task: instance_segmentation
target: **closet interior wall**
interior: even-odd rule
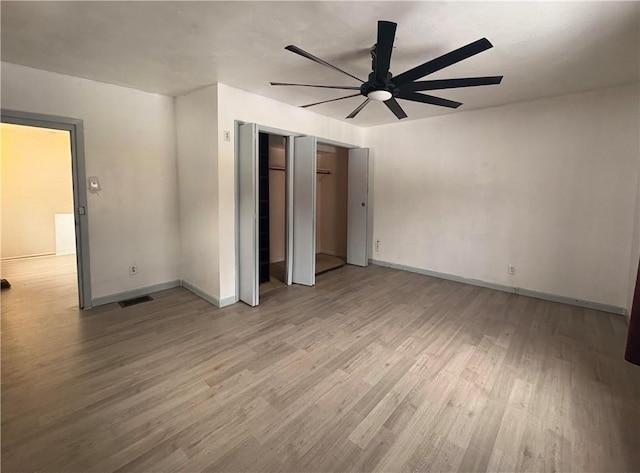
[[[319,145],[318,149],[317,160],[316,224],[316,253],[322,253],[346,259],[347,244],[348,192],[348,149],[344,148],[325,145]]]

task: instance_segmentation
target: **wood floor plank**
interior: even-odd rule
[[[376,266],[361,268],[348,265],[317,277],[316,287],[291,286],[266,293],[256,309],[239,303],[220,310],[180,287],[155,293],[152,301],[124,309],[113,303],[84,312],[78,310],[73,255],[2,262],[2,273],[13,285],[2,293],[2,380],[1,459],[4,472],[243,472],[367,472],[442,471],[619,472],[640,471],[638,432],[640,421],[640,369],[622,360],[626,326],[623,317]]]

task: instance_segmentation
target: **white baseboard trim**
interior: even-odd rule
[[[199,297],[216,306],[216,307],[220,307],[220,303],[219,299],[212,295],[208,293],[204,290],[191,282],[186,280],[181,280],[181,286],[188,290]]]
[[[213,296],[189,281],[183,280],[173,280],[170,281],[128,291],[113,294],[92,299],[91,307],[95,307],[124,300],[142,296],[168,289],[179,287],[183,287],[203,299],[219,308],[222,308],[238,302],[237,296],[230,296],[219,299]]]
[[[0,261],[9,261],[13,260],[26,259],[39,258],[46,257],[57,256],[56,253],[42,253],[40,254],[33,254],[17,256],[5,257],[0,259]]]
[[[370,263],[377,265],[391,268],[425,275],[442,279],[483,287],[516,294],[540,299],[572,305],[625,316],[626,318],[626,309],[621,307],[605,304],[553,294],[488,282],[480,280],[467,278],[455,275],[428,270],[374,259],[369,259]]]
[[[91,302],[91,306],[94,307],[137,297],[180,286],[181,282],[179,279],[170,281],[132,290],[122,292],[100,297],[93,298]]]
[[[234,294],[233,296],[223,297],[225,298],[220,298],[220,303],[219,308],[223,308],[236,303],[239,302],[239,298],[237,298]]]
[[[238,300],[235,295],[222,298],[218,298],[208,293],[204,290],[196,285],[186,280],[182,280],[181,283],[182,287],[183,287],[199,297],[214,305],[219,308],[223,308],[238,302]]]

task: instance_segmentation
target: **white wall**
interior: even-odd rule
[[[55,253],[57,256],[62,255],[76,254],[75,223],[74,213],[72,208],[70,213],[56,213],[54,217],[55,223]]]
[[[178,279],[178,251],[179,247],[174,102],[172,98],[121,87],[10,64],[2,62],[2,108],[75,118],[84,120],[85,155],[87,176],[99,176],[102,192],[88,195],[88,213],[91,265],[92,296],[96,298]],[[129,277],[128,268],[131,263],[138,264],[139,274]]]
[[[258,123],[258,124],[356,145],[363,145],[363,129],[350,124],[317,114],[311,111],[279,102],[218,83],[217,87],[218,91],[218,131],[219,135],[218,158],[218,195],[220,275],[220,298],[224,301],[235,298],[236,267],[235,238],[235,197],[234,142],[233,136],[234,120]],[[233,137],[229,142],[222,140],[222,133],[226,130],[231,131]]]
[[[217,195],[218,189],[217,150],[218,145],[217,132],[217,89],[214,85],[177,98],[176,109],[180,222],[181,250],[181,262],[180,271],[182,279],[212,297],[218,297],[219,290],[218,219]]]
[[[364,139],[373,152],[373,238],[382,240],[381,251],[372,254],[375,259],[501,284],[622,307],[628,306],[630,261],[637,187],[640,123],[638,85],[633,85],[383,126],[368,128]],[[508,264],[516,265],[517,275],[507,275]]]
[[[634,295],[637,275],[638,265],[640,257],[640,171],[638,174],[638,186],[636,192],[636,200],[633,218],[633,231],[631,247],[630,264],[628,280],[629,279],[627,294],[627,302],[626,306],[627,310],[627,316],[630,318]],[[640,161],[640,156],[638,158]]]

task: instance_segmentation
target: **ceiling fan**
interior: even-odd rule
[[[293,45],[289,45],[285,49],[362,82],[361,86],[336,86],[270,82],[271,86],[292,86],[324,88],[346,90],[359,90],[358,93],[301,106],[304,108],[363,95],[366,100],[345,118],[354,118],[371,100],[383,102],[398,119],[407,118],[406,114],[396,99],[406,100],[450,108],[458,108],[462,103],[417,92],[424,91],[499,84],[504,76],[495,76],[418,81],[418,79],[445,68],[493,47],[489,40],[483,38],[413,68],[395,77],[389,71],[397,24],[389,21],[378,21],[377,42],[371,50],[372,62],[372,72],[365,81]]]

